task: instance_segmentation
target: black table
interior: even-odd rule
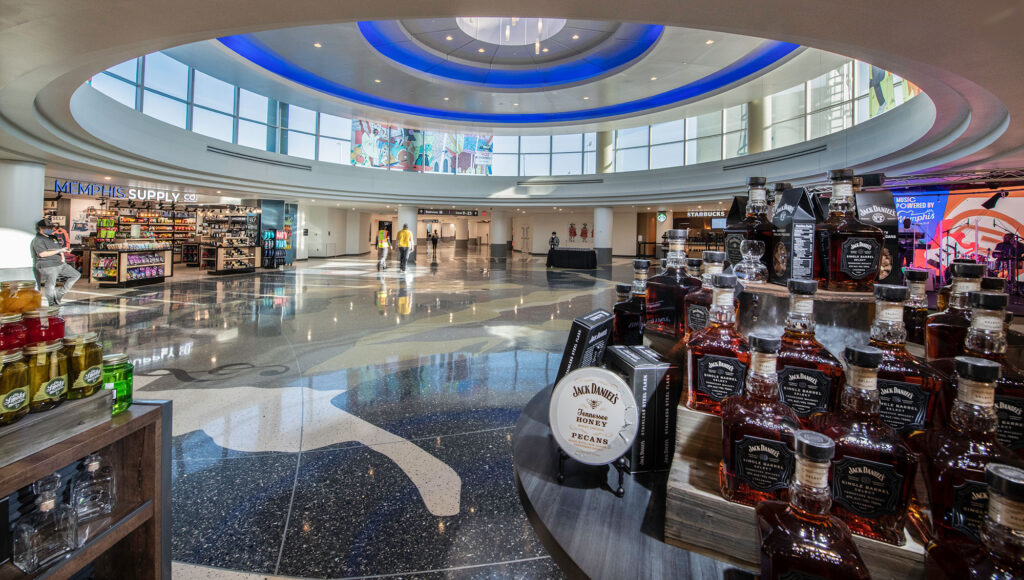
[[[597,269],[597,264],[596,252],[592,249],[576,248],[556,248],[549,250],[547,257],[547,266],[578,269]]]
[[[533,397],[518,420],[513,436],[515,479],[519,494],[530,521],[546,549],[569,577],[601,579],[698,578],[754,578],[750,574],[722,562],[663,543],[665,493],[668,472],[627,475],[624,484],[625,497],[617,498],[609,485],[618,483],[615,470],[608,467],[589,467],[567,459],[564,484],[557,483],[558,452],[548,424],[547,408],[550,392],[550,386]]]

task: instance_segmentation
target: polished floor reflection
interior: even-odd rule
[[[511,432],[525,402],[554,379],[571,318],[599,307],[610,308],[613,298],[611,279],[632,277],[627,261],[596,273],[545,269],[542,258],[492,263],[477,251],[443,249],[435,260],[425,256],[405,274],[392,267],[379,273],[370,257],[302,262],[293,269],[219,278],[182,268],[166,284],[123,290],[77,287],[65,309],[69,331],[100,331],[106,352],[126,351],[136,364],[136,398],[173,399],[173,550],[175,578],[218,578],[399,576],[409,578],[548,578],[561,576],[527,523],[512,480]]]

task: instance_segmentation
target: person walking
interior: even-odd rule
[[[412,234],[407,224],[403,224],[403,227],[397,235],[397,239],[400,255],[400,269],[405,272],[407,263],[412,244]]]
[[[437,231],[435,230],[431,238],[431,242],[433,255],[436,259],[437,248],[439,240],[439,236]]]
[[[390,247],[389,234],[388,230],[382,228],[378,232],[377,246],[378,250],[379,260],[377,266],[378,271],[386,269],[386,261],[388,253]]]
[[[77,270],[66,263],[62,245],[51,237],[53,229],[45,219],[37,222],[36,227],[37,233],[31,243],[31,250],[35,274],[49,305],[60,305],[62,299],[66,293],[70,291],[81,276]],[[64,276],[66,280],[61,290],[56,290],[56,283],[59,276]]]

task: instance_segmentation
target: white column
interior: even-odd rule
[[[407,225],[412,233],[412,248],[410,249],[408,261],[411,263],[416,263],[416,240],[418,229],[418,208],[410,206],[403,205],[398,208],[398,218],[396,228],[394,228],[393,239],[397,240],[397,232]]]
[[[594,244],[598,265],[607,265],[611,263],[612,247],[613,210],[607,207],[594,207],[593,230]]]
[[[457,219],[455,222],[455,248],[468,248],[469,230],[469,219]]]
[[[36,232],[35,225],[43,216],[43,202],[45,183],[45,165],[29,162],[0,160],[0,249],[0,280],[22,279],[29,280],[33,279],[30,245]]]
[[[491,259],[502,260],[507,259],[508,251],[508,245],[510,229],[510,214],[503,210],[496,211],[492,210],[490,224],[490,241]]]

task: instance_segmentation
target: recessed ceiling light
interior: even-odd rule
[[[110,180],[113,178],[110,176],[104,176],[104,180]]]
[[[657,77],[655,76],[653,76],[651,77],[650,78],[651,81],[656,81],[657,79]]]
[[[513,103],[513,106],[519,106],[519,103]]]
[[[449,101],[449,97],[444,97],[443,100],[445,101]]]
[[[321,48],[322,46],[323,45],[319,42],[316,42],[312,45],[316,48]]]
[[[721,201],[718,202],[719,205],[723,205],[723,202]]]
[[[545,53],[549,52],[549,49],[546,47],[542,49],[542,52]]]
[[[478,48],[478,52],[480,53],[484,53],[485,51],[485,49],[481,47],[482,48]]]
[[[712,39],[708,39],[705,44],[707,45],[711,45],[714,44],[715,41]]]
[[[448,34],[445,38],[445,40],[450,41],[454,40],[453,39],[453,36],[449,35]]]
[[[572,35],[572,40],[577,40],[579,39],[579,35],[577,34]]]
[[[379,84],[379,83],[383,82],[379,79],[374,79],[374,82]]]
[[[583,100],[589,100],[590,98],[589,96],[585,96],[584,95]]]
[[[221,192],[221,190],[216,190],[216,193],[220,194]]]

